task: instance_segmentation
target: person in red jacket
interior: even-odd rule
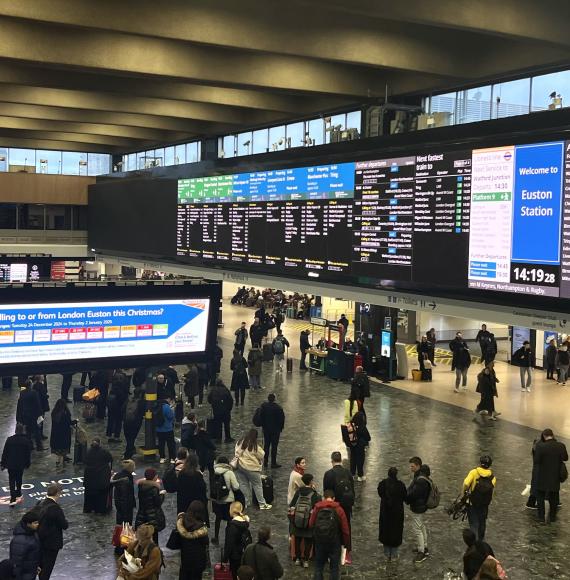
[[[315,551],[315,569],[314,580],[323,580],[323,572],[326,562],[330,561],[330,580],[337,580],[340,576],[340,569],[342,546],[350,551],[350,534],[348,522],[344,510],[335,499],[334,490],[324,490],[324,499],[314,505],[309,522],[309,528],[313,530]]]

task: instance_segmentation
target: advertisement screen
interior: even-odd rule
[[[522,347],[525,341],[530,341],[530,329],[522,327],[512,326],[512,347],[511,354],[513,354]]]
[[[392,333],[388,330],[381,330],[381,356],[390,358],[391,356]]]
[[[47,361],[59,361],[116,357],[138,357],[148,355],[170,355],[202,352],[206,351],[210,305],[210,298],[187,299],[54,303],[39,303],[0,305],[0,364],[14,365]]]

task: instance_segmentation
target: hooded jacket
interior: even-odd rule
[[[262,464],[264,457],[264,450],[259,444],[256,450],[242,449],[240,440],[235,447],[235,455],[238,459],[238,466],[244,470],[261,472],[262,468]]]
[[[249,545],[246,549],[243,555],[242,564],[252,567],[255,572],[255,580],[275,580],[282,577],[284,573],[283,567],[280,563],[276,553],[271,545],[265,542],[258,541],[257,543]]]
[[[246,515],[234,517],[227,525],[226,530],[224,548],[224,561],[232,561],[241,560],[243,555],[242,538],[243,534],[249,533],[249,517]]]
[[[112,477],[111,481],[114,488],[114,501],[117,512],[124,514],[132,512],[136,505],[133,476],[131,472],[127,471],[126,469],[122,469]]]
[[[215,464],[214,473],[217,475],[221,475],[224,477],[225,483],[229,491],[228,495],[221,500],[215,502],[217,503],[222,504],[229,504],[235,501],[235,496],[233,492],[239,489],[239,484],[233,470],[230,465],[222,463]]]
[[[414,513],[420,514],[427,512],[427,502],[431,488],[430,484],[427,478],[423,475],[419,475],[414,478],[407,490],[406,503],[410,506],[410,510]]]
[[[162,504],[164,499],[164,495],[160,494],[158,482],[144,479],[138,481],[138,500],[139,506],[135,521],[135,528],[145,523],[152,524],[158,531],[162,531],[166,525],[164,513],[162,509]]]
[[[40,565],[41,559],[41,549],[38,534],[21,521],[15,527],[13,533],[13,537],[10,543],[10,558],[15,570],[15,580],[35,580],[37,576],[37,569]]]
[[[184,514],[180,513],[177,519],[176,528],[180,536],[181,565],[180,574],[181,577],[192,572],[202,572],[206,569],[208,562],[208,547],[209,543],[208,536],[208,529],[204,523],[199,526],[189,530],[184,525]]]

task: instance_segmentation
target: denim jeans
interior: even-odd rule
[[[420,514],[411,512],[412,527],[416,536],[417,546],[418,552],[424,552],[427,547],[428,540],[428,536],[427,529],[424,522],[424,514]]]
[[[456,374],[455,387],[458,388],[460,384],[460,380],[462,382],[462,386],[465,387],[467,386],[467,378],[468,368],[462,369],[456,368],[455,371]]]
[[[323,580],[323,571],[328,560],[330,563],[330,580],[339,580],[340,576],[341,544],[329,545],[315,544],[315,565],[314,580]]]
[[[392,558],[396,558],[398,555],[398,548],[396,547],[391,547],[384,545],[383,547],[384,555],[387,557]]]
[[[488,514],[488,506],[483,506],[477,507],[469,505],[467,510],[467,514],[470,528],[474,533],[478,541],[483,541],[486,533],[486,522]]]
[[[238,466],[238,468],[235,473],[237,479],[241,490],[244,494],[246,501],[246,505],[250,506],[252,502],[252,490],[260,506],[260,507],[266,505],[263,493],[263,490],[261,480],[261,472],[257,471],[252,471],[244,469]]]
[[[520,376],[521,384],[521,388],[530,388],[532,383],[532,368],[530,367],[519,367]],[[526,386],[525,383],[525,374],[526,376]]]

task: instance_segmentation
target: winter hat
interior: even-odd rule
[[[145,479],[150,480],[154,480],[157,475],[157,473],[156,469],[150,467],[146,469],[144,473]]]
[[[123,460],[122,463],[122,468],[130,473],[134,472],[135,468],[135,463],[134,461],[129,459],[130,460]]]

